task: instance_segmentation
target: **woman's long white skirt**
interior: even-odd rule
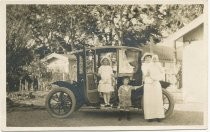
[[[144,115],[145,119],[163,118],[165,117],[163,103],[162,93],[162,89],[160,84],[159,81],[156,81],[152,83],[148,83],[144,84],[144,99],[143,97],[144,105]]]

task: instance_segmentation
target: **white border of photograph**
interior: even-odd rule
[[[204,125],[176,126],[118,126],[88,127],[6,127],[6,73],[6,4],[203,4],[205,5],[204,10],[204,14],[206,19],[205,23],[204,34],[205,36],[204,41],[207,47],[208,47],[208,33],[206,26],[207,27],[209,28],[207,22],[208,18],[207,5],[207,0],[192,0],[188,1],[178,0],[129,0],[120,0],[116,1],[112,0],[85,0],[87,1],[81,0],[56,0],[58,1],[52,0],[18,0],[0,0],[0,28],[1,26],[0,35],[0,61],[1,59],[0,68],[0,75],[1,75],[0,79],[1,84],[0,101],[1,107],[0,111],[1,117],[0,115],[1,123],[1,129],[5,131],[25,131],[34,130],[38,131],[45,130],[124,130],[122,131],[129,130],[163,130],[179,130],[183,131],[183,129],[187,129],[191,131],[193,130],[191,129],[198,130],[203,129],[205,132],[207,128],[208,106],[208,101],[207,99],[206,101],[205,107],[206,111],[204,113]],[[208,90],[206,87],[206,100],[208,95]],[[203,55],[207,55],[207,49],[205,54]]]

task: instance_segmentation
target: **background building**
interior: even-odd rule
[[[183,97],[184,101],[189,102],[201,102],[201,103],[205,102],[206,97],[205,94],[207,90],[207,46],[204,40],[204,26],[205,26],[204,22],[205,18],[203,14],[193,21],[173,34],[171,35],[164,41],[165,45],[167,45],[171,47],[174,47],[175,51],[174,53],[175,61],[179,60],[178,59],[178,56],[181,56],[182,63],[183,83],[183,89],[182,87]]]
[[[64,80],[65,81],[75,81],[77,77],[77,73],[76,61],[76,57],[73,55],[65,54],[61,54],[53,53],[49,55],[45,57],[45,58],[41,60],[46,63],[46,66],[48,70],[52,72],[52,81]]]

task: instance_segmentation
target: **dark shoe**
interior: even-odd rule
[[[120,117],[119,116],[118,121],[121,121],[122,119],[122,117]]]
[[[105,107],[111,107],[111,105],[109,104],[105,104]]]
[[[107,104],[106,107],[111,107],[111,105],[109,104]]]
[[[151,122],[153,121],[153,119],[149,119],[146,121]]]
[[[120,111],[118,120],[121,121],[122,120],[123,112],[124,111]]]
[[[161,122],[161,121],[158,117],[156,120],[157,122]]]
[[[126,114],[128,122],[129,121],[131,120],[130,113],[131,112],[127,112]]]

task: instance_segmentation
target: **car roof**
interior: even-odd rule
[[[140,51],[142,51],[142,49],[140,48],[135,47],[123,46],[103,46],[99,47],[87,47],[86,50],[95,50],[108,49],[132,49]],[[83,50],[74,50],[76,51],[72,51],[71,54],[73,54],[83,52]]]

